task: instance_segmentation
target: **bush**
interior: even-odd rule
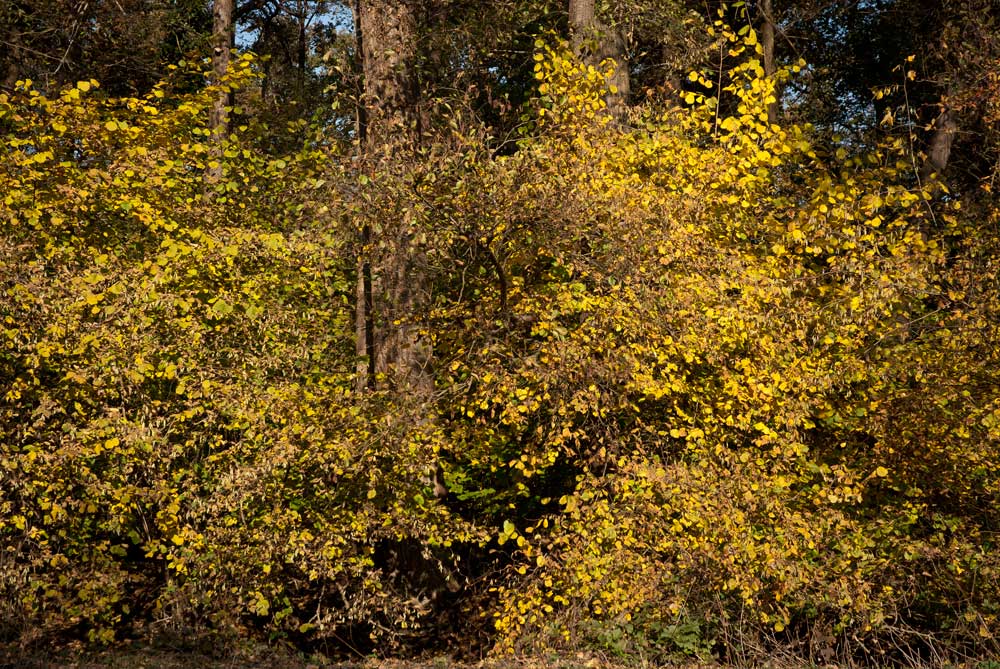
[[[0,376],[7,381],[0,407],[0,589],[6,637],[24,642],[77,633],[97,642],[156,628],[268,633],[310,643],[329,641],[379,649],[485,634],[497,653],[586,647],[659,661],[677,654],[745,660],[783,645],[827,662],[831,653],[885,661],[927,656],[940,644],[970,655],[994,650],[1000,586],[996,549],[1000,426],[996,209],[922,189],[910,181],[907,147],[888,139],[870,153],[822,144],[808,127],[767,125],[764,109],[773,86],[752,56],[729,72],[723,99],[688,92],[683,107],[638,106],[626,126],[612,124],[602,108],[606,74],[540,41],[530,122],[514,156],[492,156],[481,129],[454,132],[415,154],[360,160],[318,134],[294,155],[266,156],[254,148],[263,129],[236,127],[219,154],[199,120],[219,89],[180,95],[165,83],[143,99],[103,99],[95,82],[82,82],[49,100],[25,84],[15,96],[0,96],[2,213]],[[433,345],[433,393],[357,389],[352,303],[360,256],[379,259],[405,247],[430,297],[398,322]],[[244,58],[224,85],[236,87],[253,75],[254,59]],[[753,54],[749,39],[726,33],[734,54]],[[206,185],[204,171],[221,159],[224,178]],[[372,230],[372,244],[358,244],[360,229]]]

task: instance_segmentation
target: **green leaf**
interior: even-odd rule
[[[223,299],[219,298],[213,304],[211,308],[213,315],[218,318],[225,317],[233,312],[233,307]]]

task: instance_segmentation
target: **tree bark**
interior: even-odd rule
[[[357,353],[364,351],[368,364],[363,373],[367,378],[357,386],[373,387],[372,373],[382,374],[391,388],[407,392],[413,398],[428,398],[433,389],[432,348],[429,342],[420,336],[420,320],[430,301],[425,256],[406,220],[382,221],[384,253],[373,263],[370,227],[362,231],[365,256],[360,264],[355,324]],[[417,147],[421,133],[417,74],[419,11],[418,0],[357,0],[355,7],[364,77],[363,115],[359,115],[359,134],[371,159],[390,158],[397,160]]]
[[[625,41],[621,31],[616,28],[604,26],[596,14],[595,0],[569,0],[569,24],[572,43],[577,56],[585,63],[596,67],[606,60],[613,61],[614,72],[608,83],[612,91],[606,97],[606,103],[611,114],[617,119],[621,120],[626,110],[630,93],[630,78]]]
[[[763,53],[763,68],[766,76],[773,81],[776,73],[775,56],[775,20],[773,12],[772,0],[759,0],[758,10],[761,18],[761,37],[760,41]],[[768,121],[772,125],[777,123],[778,117],[778,99],[779,93],[776,81],[773,93],[775,100],[766,105]]]
[[[357,0],[362,41],[365,104],[368,118],[368,142],[370,146],[396,145],[411,145],[419,131],[417,124],[419,117],[416,111],[418,94],[416,77],[418,12],[416,0]]]
[[[21,60],[22,56],[21,41],[21,32],[15,24],[15,16],[9,16],[10,24],[5,34],[7,44],[6,47],[7,53],[4,59],[6,61],[3,70],[3,78],[0,82],[0,87],[9,90],[13,90],[17,81],[21,79]],[[12,14],[17,9],[10,9]]]
[[[953,112],[945,105],[934,123],[934,130],[928,145],[927,155],[920,170],[920,177],[922,184],[932,180],[939,183],[942,174],[948,165],[953,142],[958,129],[957,121]]]
[[[372,281],[370,258],[371,227],[366,221],[361,228],[361,246],[358,257],[355,299],[355,352],[358,360],[356,368],[355,387],[356,393],[375,389],[375,364]],[[360,0],[355,0],[353,7],[355,38],[355,66],[357,71],[362,71],[364,64],[363,54],[364,42],[364,34],[361,28],[360,13]],[[359,100],[356,109],[355,130],[359,146],[363,148],[367,145],[367,115],[364,100]]]
[[[300,2],[297,8],[297,14],[296,18],[298,25],[297,59],[299,95],[303,97],[305,89],[305,84],[307,77],[307,31],[309,19],[307,8],[303,2]]]
[[[261,100],[265,108],[268,104],[271,93],[271,59],[268,58],[263,61],[262,66],[263,71],[261,81]],[[260,44],[268,44],[271,31],[271,24],[272,20],[269,15],[262,20],[260,30],[261,35]]]
[[[229,67],[231,50],[234,43],[234,0],[213,0],[212,66],[213,72],[212,85],[219,85]],[[223,143],[228,132],[228,115],[227,108],[230,102],[230,92],[220,90],[210,111],[209,126],[211,145],[209,157],[215,166],[210,165],[206,171],[206,178],[209,186],[218,182],[222,176]]]

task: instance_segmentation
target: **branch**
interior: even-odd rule
[[[260,10],[267,6],[271,0],[248,0],[237,7],[234,12],[234,21],[239,21],[243,19],[252,12]]]

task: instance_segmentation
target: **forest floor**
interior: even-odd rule
[[[479,662],[457,662],[445,656],[411,660],[365,659],[351,662],[331,660],[321,655],[309,656],[283,649],[264,646],[247,648],[229,653],[204,652],[158,647],[137,646],[94,652],[74,652],[71,648],[47,653],[40,649],[29,653],[0,649],[0,669],[626,669],[623,665],[598,656],[583,655],[509,660],[490,660]],[[677,664],[676,669],[706,669],[719,666],[711,664]]]
[[[566,656],[510,660],[491,660],[474,663],[454,661],[446,657],[417,660],[368,659],[356,661],[335,661],[319,656],[311,656],[267,649],[258,653],[242,652],[231,655],[209,654],[187,651],[172,651],[159,648],[141,648],[77,654],[63,652],[47,655],[37,651],[29,656],[6,654],[0,647],[0,669],[751,669],[747,666],[734,667],[716,663],[680,662],[675,664],[657,665],[641,662],[623,663],[595,657]],[[819,665],[791,662],[783,658],[771,662],[753,665],[753,669],[842,669],[838,664]],[[995,669],[1000,663],[989,661],[969,664],[944,665],[950,669]]]
[[[352,661],[332,660],[321,655],[307,655],[285,648],[262,645],[246,646],[228,652],[164,646],[135,645],[94,652],[66,648],[49,652],[39,649],[28,652],[6,649],[0,644],[0,669],[750,669],[750,665],[736,666],[690,660],[683,660],[663,665],[634,660],[624,661],[597,654],[556,655],[543,657],[473,661],[457,661],[445,656],[405,660],[368,658]],[[794,660],[788,657],[776,657],[771,661],[752,665],[754,669],[841,669],[837,664],[816,665]],[[1000,669],[1000,662],[991,660],[965,663],[937,665],[955,669]]]

